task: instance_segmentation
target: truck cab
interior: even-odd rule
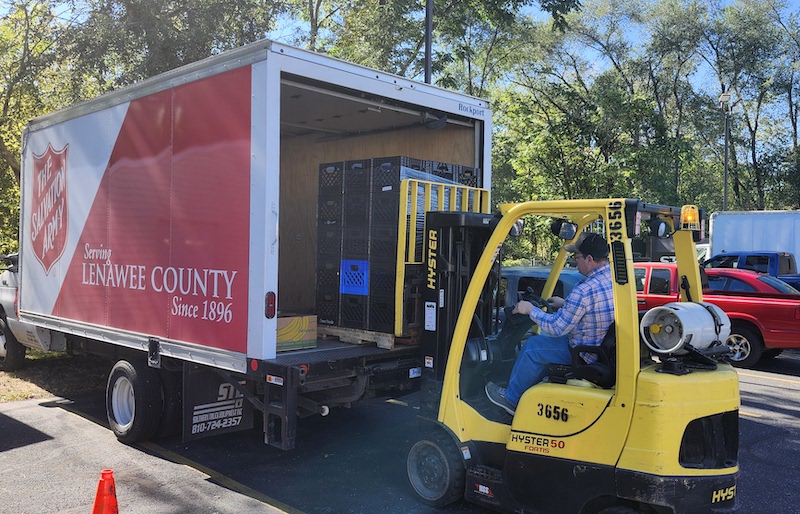
[[[632,198],[535,202],[501,205],[499,214],[430,213],[426,218],[428,281],[423,299],[425,305],[419,441],[408,451],[407,470],[411,485],[423,502],[440,507],[462,498],[502,512],[604,513],[667,512],[735,512],[738,471],[738,378],[734,369],[719,357],[727,352],[724,333],[714,336],[714,324],[728,322],[723,312],[710,315],[702,303],[702,291],[694,241],[700,237],[699,211],[651,205]],[[601,233],[609,243],[616,320],[598,347],[575,350],[571,367],[553,367],[546,380],[526,390],[512,416],[489,401],[484,392],[485,383],[507,380],[525,330],[524,320],[509,319],[498,333],[492,329],[497,310],[511,307],[492,303],[499,278],[502,243],[522,218],[572,230],[555,230],[568,243],[587,230]],[[672,237],[684,286],[680,303],[639,322],[631,240],[647,228],[655,235]],[[551,296],[568,255],[562,246],[540,296]],[[574,356],[583,350],[597,351],[598,362],[588,366]],[[690,309],[704,320],[697,327],[687,318],[677,322],[681,309]],[[693,347],[676,334],[697,331]]]
[[[786,252],[726,252],[712,257],[704,262],[703,266],[707,268],[727,268],[748,269],[774,276],[793,274],[797,274],[797,268],[795,258],[793,254]]]

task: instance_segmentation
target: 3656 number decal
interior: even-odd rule
[[[553,405],[538,403],[538,409],[537,414],[544,417],[558,421],[568,422],[569,417],[568,408]]]

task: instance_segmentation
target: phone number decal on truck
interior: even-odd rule
[[[186,404],[184,408],[185,417],[184,437],[190,438],[198,438],[219,433],[234,431],[252,427],[253,421],[253,411],[252,404],[246,402],[243,393],[239,391],[231,383],[224,381],[217,375],[205,369],[198,368],[191,371],[188,376]],[[246,383],[238,382],[246,387]]]

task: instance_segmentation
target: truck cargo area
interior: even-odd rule
[[[421,254],[426,210],[489,211],[491,111],[483,100],[265,40],[193,63],[30,121],[24,132],[19,303],[20,320],[46,350],[80,349],[117,357],[107,391],[108,422],[121,442],[137,442],[171,430],[180,412],[185,440],[252,427],[254,409],[264,412],[266,441],[285,449],[293,448],[296,417],[349,405],[373,394],[413,390],[420,375],[421,286],[426,282]]]

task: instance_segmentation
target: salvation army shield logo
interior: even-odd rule
[[[67,152],[69,144],[56,151],[48,142],[48,147],[41,155],[33,154],[33,173],[31,179],[33,183],[33,195],[30,214],[31,238],[34,253],[47,274],[63,253],[66,240],[67,220]]]

